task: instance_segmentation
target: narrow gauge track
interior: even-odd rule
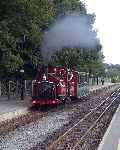
[[[101,104],[92,110],[86,115],[82,119],[66,132],[56,140],[53,144],[48,147],[48,150],[73,150],[77,149],[80,144],[85,138],[89,132],[93,129],[98,121],[102,118],[105,113],[114,103],[120,95],[120,88],[115,92],[113,92],[111,96],[106,98]]]
[[[46,149],[48,150],[48,146],[52,144],[55,141],[69,129],[72,127],[81,119],[87,114],[94,108],[97,106],[109,96],[115,91],[119,88],[119,85],[113,85],[115,86],[111,86],[96,90],[96,92],[92,93],[91,94],[89,100],[85,100],[82,102],[78,101],[72,104],[71,102],[70,106],[68,103],[66,107],[62,107],[63,111],[64,109],[68,109],[68,111],[69,111],[73,110],[71,111],[73,112],[71,116],[70,114],[70,119],[68,124],[65,125],[61,128],[56,131],[55,131],[50,135],[48,136],[44,142],[38,142],[38,144],[31,148],[31,150],[42,149]]]

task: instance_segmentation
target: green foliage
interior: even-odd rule
[[[57,54],[53,56],[52,61],[51,63],[56,65],[59,66],[66,66],[68,68],[72,68],[76,66],[80,63],[80,56],[81,58],[79,49],[76,48],[76,49],[63,48],[62,50],[56,53]]]
[[[32,66],[32,68],[36,68],[40,64],[42,60],[39,48],[41,45],[42,38],[45,30],[54,22],[57,16],[63,12],[71,11],[79,9],[83,7],[81,6],[79,0],[57,0],[53,1],[47,0],[5,0],[0,2],[0,71],[11,72],[13,72],[20,68],[20,67],[29,65],[30,63]],[[26,35],[27,39],[27,41],[22,41],[23,35]]]
[[[120,65],[118,64],[115,65],[111,64],[104,64],[105,68],[105,73],[106,77],[111,78],[111,82],[120,82]]]
[[[91,74],[100,74],[104,71],[103,58],[104,58],[102,52],[100,50],[96,49],[88,49],[72,48],[65,48],[60,51],[56,53],[56,55],[52,58],[52,62],[50,63],[60,66],[66,66],[71,69],[71,68],[76,67],[78,71],[87,72],[89,72]]]
[[[48,29],[51,24],[55,21],[57,17],[75,11],[86,14],[86,10],[85,5],[78,0],[5,0],[0,2],[0,75],[2,74],[7,75],[7,73],[13,73],[23,67],[28,74],[37,68],[40,63],[42,62],[42,58],[40,52],[40,48],[44,32]],[[65,65],[70,68],[76,66],[80,70],[95,72],[99,71],[92,68],[100,68],[102,63],[102,54],[95,51],[90,50],[90,56],[89,54],[89,50],[84,50],[76,48],[72,49],[64,48],[61,52],[54,56],[54,64],[61,65]],[[91,24],[95,21],[95,17],[91,16]]]
[[[85,15],[86,12],[85,5],[78,0],[55,0],[52,2],[54,2],[56,10],[56,14],[59,16],[60,15],[64,15],[71,12],[75,11],[82,12],[82,10]]]
[[[37,66],[41,61],[41,57],[40,53],[39,48],[41,44],[43,32],[53,21],[55,17],[55,12],[54,5],[48,0],[11,0],[5,0],[0,2],[0,55],[1,71],[5,70],[7,72],[13,72],[23,66],[27,64],[31,63],[33,67],[37,67]],[[26,41],[22,41],[23,35],[26,35],[27,39]]]

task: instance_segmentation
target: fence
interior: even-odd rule
[[[21,92],[22,92],[21,90],[24,90],[24,95],[27,96],[31,96],[32,86],[32,80],[25,80],[22,84],[20,80],[18,81],[19,80],[14,80],[6,81],[8,80],[3,80],[1,81],[0,82],[0,96],[6,97],[7,95],[8,99],[13,98],[20,98]],[[23,89],[22,88],[23,86]]]
[[[13,98],[11,99],[16,98],[21,98],[21,95],[22,91],[20,90],[25,90],[24,91],[24,96],[31,96],[32,90],[32,80],[25,80],[24,83],[20,83],[22,82],[19,80],[14,80],[6,81],[8,80],[3,80],[1,81],[0,82],[0,96],[4,97],[8,97],[8,99]],[[89,86],[96,85],[97,83],[95,79],[91,78],[89,78]],[[99,78],[99,81],[98,83],[100,86],[101,82],[101,78]],[[108,82],[105,78],[105,83],[106,81]],[[24,88],[22,89],[22,85]]]

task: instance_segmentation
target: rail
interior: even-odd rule
[[[84,116],[84,118],[83,118],[71,128],[67,131],[55,141],[54,140],[53,144],[48,147],[48,150],[55,150],[59,149],[59,145],[61,147],[67,148],[65,149],[75,150],[76,148],[89,132],[93,129],[95,125],[105,113],[118,97],[119,97],[120,93],[119,94],[120,88],[118,88],[117,91],[114,92],[108,97],[99,105],[95,108],[90,111],[89,113]],[[88,125],[89,123],[89,127],[85,125],[84,121],[86,121],[89,117],[90,119],[92,114],[95,117],[92,117],[92,118],[97,117],[94,115],[98,114],[99,115],[97,119],[95,121],[94,119],[94,124],[92,120],[92,123],[89,118],[88,121],[89,119]],[[79,133],[80,133],[84,134],[80,137]],[[101,110],[102,105],[103,107]],[[82,131],[82,128],[84,130]],[[112,98],[112,103],[111,101]],[[108,104],[105,103],[107,102]],[[108,105],[107,107],[105,106]],[[81,133],[83,132],[84,132],[85,133]],[[102,109],[102,113],[101,111]]]

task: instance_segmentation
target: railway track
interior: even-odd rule
[[[80,148],[78,148],[80,144],[80,143],[84,141],[86,137],[96,125],[98,122],[104,115],[108,110],[116,101],[120,96],[120,88],[119,88],[103,101],[97,107],[93,109],[80,120],[72,127],[66,132],[55,141],[48,147],[48,150],[75,150]]]
[[[13,121],[9,120],[0,124],[0,141],[3,141],[0,144],[1,149],[6,146],[7,148],[7,145],[16,147],[16,149],[35,149],[33,150],[40,149],[48,149],[48,145],[50,145],[56,139],[61,135],[63,134],[76,123],[88,113],[92,109],[98,105],[108,96],[118,87],[116,86],[108,88],[101,90],[97,93],[95,92],[94,96],[90,96],[90,99],[86,101],[81,102],[79,101],[74,103],[74,102],[69,105],[66,106],[68,107],[58,108],[52,109],[46,112],[37,111],[33,112],[29,112],[29,114],[27,114],[18,118],[15,118]],[[54,139],[50,138],[51,142],[47,139],[50,137],[54,135]],[[41,132],[42,133],[44,134],[42,136]],[[65,122],[66,120],[66,123],[62,123]],[[46,125],[47,123],[48,127]],[[63,118],[62,116],[63,113]],[[55,121],[52,120],[57,120]],[[55,128],[56,125],[56,130]],[[49,127],[49,132],[48,130]]]

